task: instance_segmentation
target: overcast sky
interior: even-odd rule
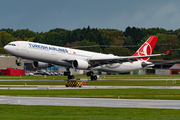
[[[88,24],[92,28],[105,28],[116,29],[124,31],[128,26],[132,27],[145,28],[150,28],[155,27],[163,28],[167,30],[175,30],[180,28],[180,0],[0,0],[0,29],[5,28],[11,28],[15,30],[20,29],[29,29],[35,32],[46,32],[52,29],[59,28],[63,28],[69,30],[73,30],[79,28],[87,28]]]

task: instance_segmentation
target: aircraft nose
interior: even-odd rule
[[[7,51],[7,46],[8,45],[4,46],[4,50]]]
[[[9,53],[9,48],[6,44],[6,46],[4,46],[4,50]]]

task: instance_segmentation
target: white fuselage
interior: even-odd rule
[[[82,50],[74,49],[63,47],[56,46],[44,44],[37,43],[31,42],[22,41],[18,41],[14,42],[11,42],[10,45],[6,45],[4,48],[8,53],[14,56],[23,58],[24,59],[28,59],[30,60],[44,62],[54,64],[61,66],[72,68],[72,62],[70,62],[70,61],[78,59],[87,61],[92,59],[93,58],[118,58],[118,56],[104,54],[86,51]],[[95,70],[99,71],[108,72],[122,73],[140,69],[142,68],[142,61],[137,61],[133,62],[125,62],[119,63],[107,64],[101,65],[91,69],[91,70]]]

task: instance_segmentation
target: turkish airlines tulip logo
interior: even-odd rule
[[[138,51],[138,55],[140,56],[144,56],[151,55],[152,51],[151,45],[148,43],[146,43],[142,46],[144,47],[140,47],[142,48]],[[149,60],[149,57],[145,58],[141,58],[140,60],[145,61]]]

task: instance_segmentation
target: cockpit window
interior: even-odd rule
[[[11,46],[17,46],[14,44],[7,44]]]

